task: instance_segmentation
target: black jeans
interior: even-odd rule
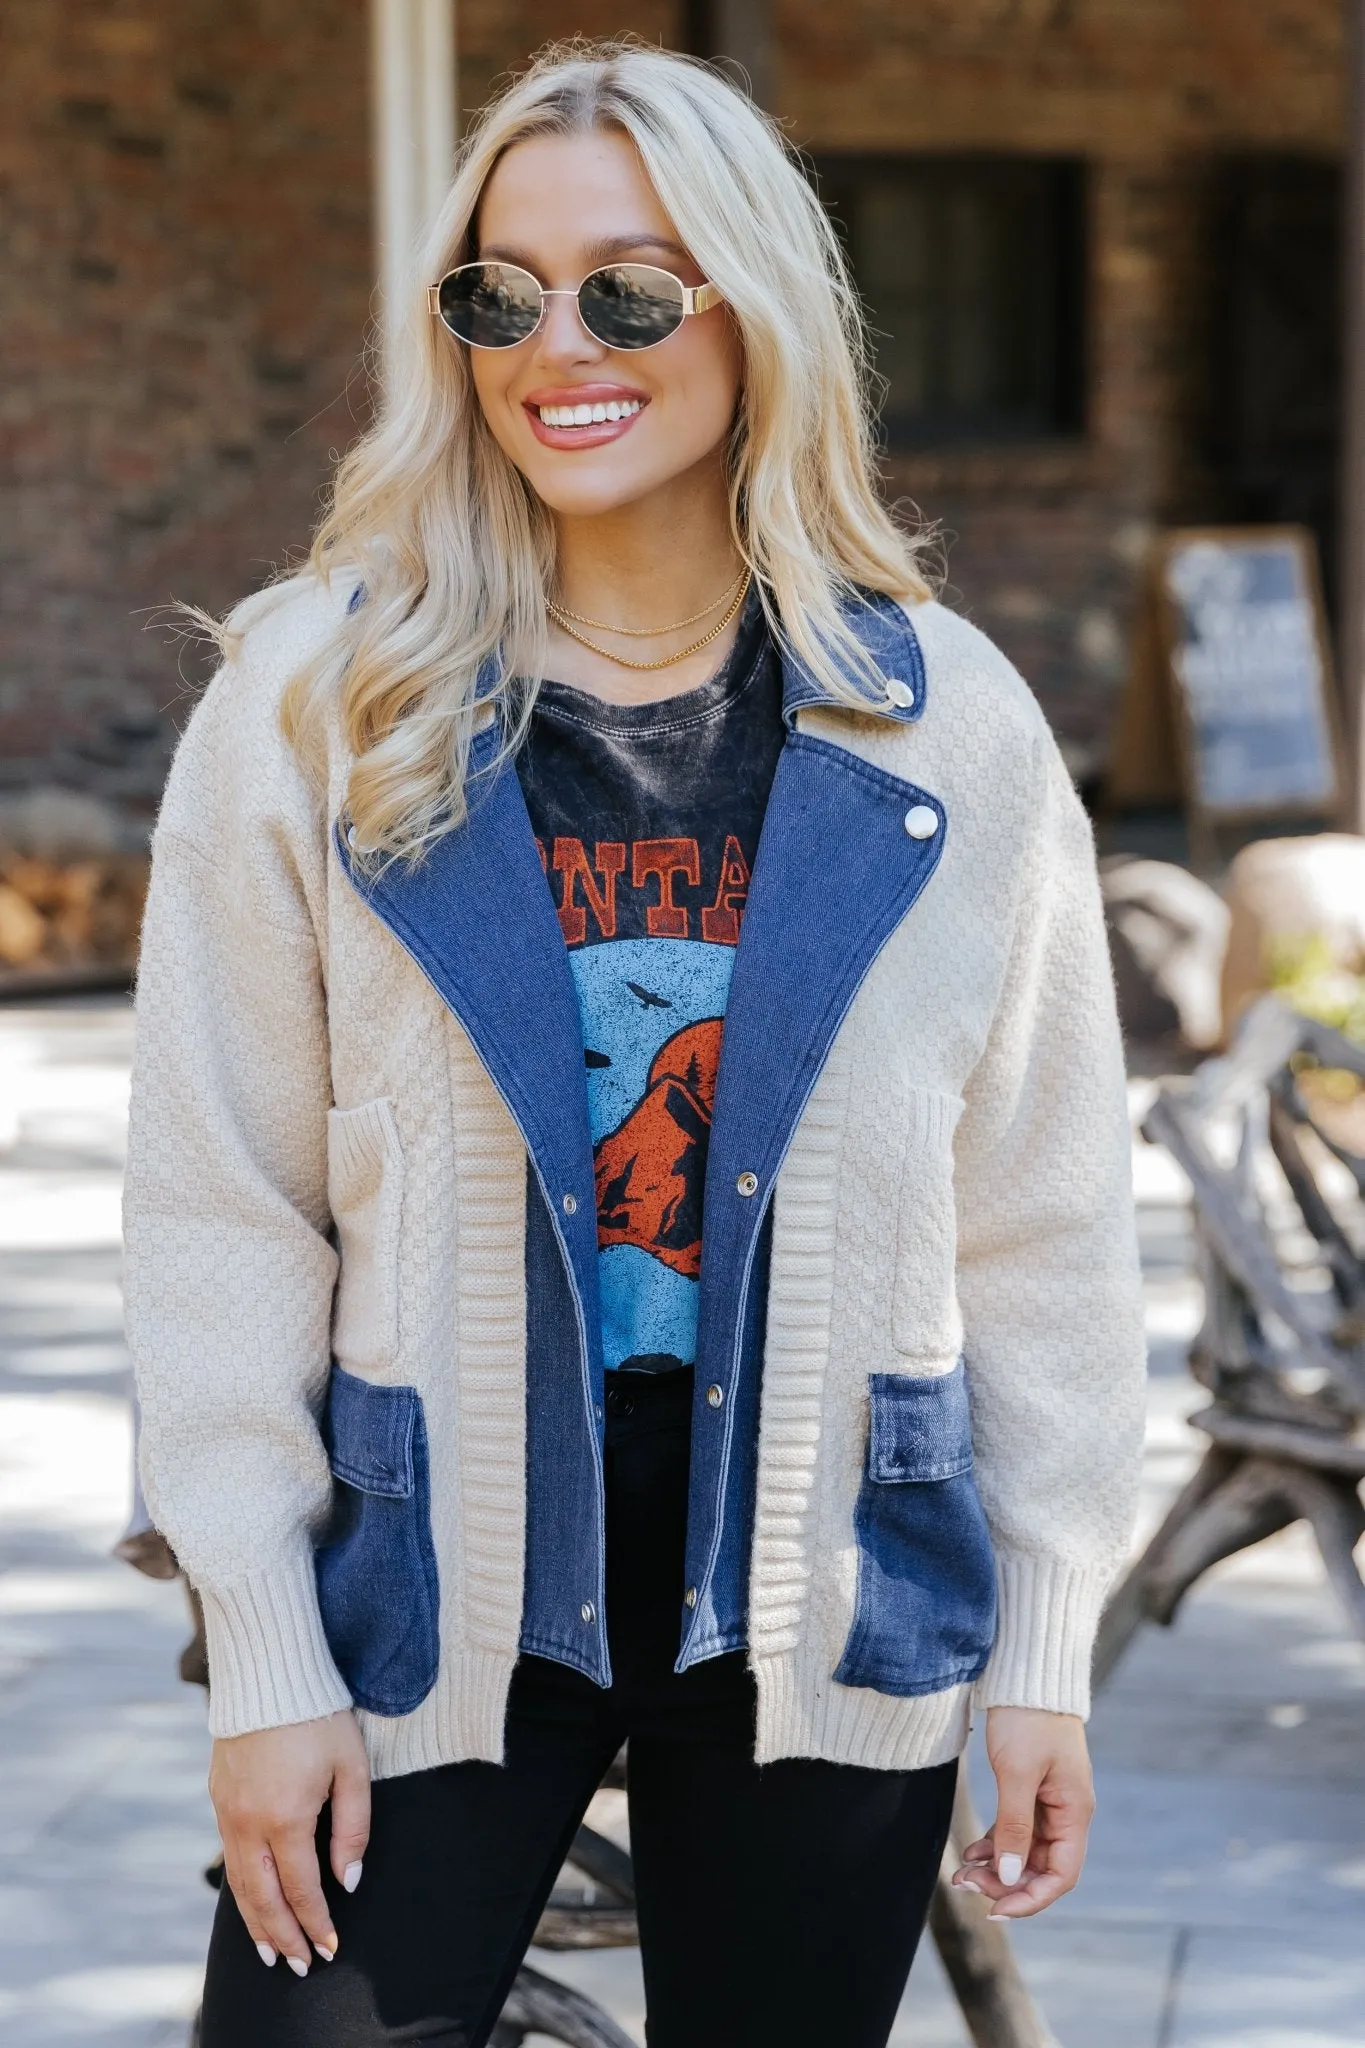
[[[514,1673],[507,1717],[505,1766],[468,1761],[377,1783],[361,1886],[348,1898],[327,1873],[327,1811],[319,1827],[320,1863],[341,1946],[333,1964],[315,1961],[306,1980],[261,1964],[227,1888],[222,1892],[208,1959],[202,2048],[375,2048],[394,2043],[484,2048],[577,1826],[610,1761],[628,1737],[629,1812],[651,2048],[884,2048],[902,1994],[946,1840],[957,1766],[897,1773],[797,1759],[754,1765],[754,1686],[741,1652],[674,1673],[682,1593],[691,1374],[613,1376],[606,1433],[608,1617],[614,1683],[607,1691],[552,1661],[523,1656]]]

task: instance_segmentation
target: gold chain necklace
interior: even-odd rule
[[[638,661],[612,652],[591,639],[566,622],[553,605],[547,607],[564,632],[576,641],[614,664],[636,671],[655,671],[675,664],[700,651],[723,632],[737,615],[747,594],[751,573],[746,571],[742,585],[722,618],[699,639],[671,655],[658,660]]]
[[[559,624],[572,621],[580,625],[622,636],[639,638],[658,637],[680,630],[707,616],[730,598],[747,572],[743,566],[735,579],[717,599],[713,600],[699,611],[668,626],[657,628],[638,629],[619,626],[575,613],[551,601],[547,601],[547,609]]]

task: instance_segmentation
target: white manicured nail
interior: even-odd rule
[[[306,1959],[289,1956],[286,1960],[291,1970],[300,1978],[305,1977],[308,1973],[309,1965]]]
[[[349,1894],[354,1893],[358,1886],[361,1878],[363,1866],[361,1861],[357,1860],[346,1866],[342,1881],[344,1890]]]
[[[256,1945],[257,1952],[261,1960],[266,1967],[273,1967],[278,1959],[276,1950],[269,1944],[260,1940]]]
[[[993,1912],[987,1915],[988,1922],[1007,1922],[1014,1917],[1003,1913]]]
[[[978,1895],[984,1895],[980,1886],[969,1879],[960,1879],[958,1885],[958,1889],[974,1893]]]
[[[334,1935],[330,1940],[330,1945],[318,1942],[314,1942],[313,1946],[320,1957],[330,1963],[335,1957],[338,1945]]]
[[[1008,1887],[1013,1887],[1019,1883],[1023,1873],[1023,1859],[1016,1853],[1005,1853],[999,1857],[997,1868],[1000,1881]]]

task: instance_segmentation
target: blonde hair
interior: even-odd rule
[[[770,622],[830,693],[859,701],[850,673],[872,681],[877,673],[840,608],[857,587],[908,599],[929,594],[916,559],[923,543],[895,526],[875,491],[869,372],[859,307],[831,221],[776,126],[722,76],[695,60],[625,41],[550,46],[484,111],[461,147],[450,193],[421,250],[396,361],[375,422],[341,462],[305,571],[326,581],[341,565],[358,571],[367,594],[323,650],[292,677],[281,708],[284,733],[304,758],[317,758],[325,718],[337,715],[352,757],[346,803],[360,852],[409,857],[462,818],[477,674],[491,660],[511,749],[522,735],[546,656],[545,598],[552,592],[556,556],[552,518],[488,431],[474,389],[467,355],[428,312],[425,285],[468,256],[480,194],[502,154],[526,137],[612,129],[629,136],[683,243],[723,295],[742,342],[742,393],[727,453],[730,513],[736,547],[751,568]]]

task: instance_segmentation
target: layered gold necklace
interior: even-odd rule
[[[614,664],[638,671],[653,671],[673,665],[700,651],[725,631],[738,614],[748,593],[752,573],[746,566],[722,595],[701,610],[668,626],[641,629],[616,626],[578,614],[547,599],[547,611],[561,629],[573,639]],[[661,637],[695,623],[726,602],[730,600],[721,618],[697,640],[661,660],[640,661],[613,652],[576,628],[583,626],[632,638]]]

